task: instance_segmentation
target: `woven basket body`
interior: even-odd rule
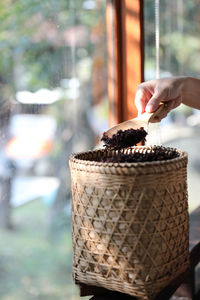
[[[77,154],[71,156],[70,163],[72,186],[72,219],[73,241],[73,271],[75,283],[84,283],[89,285],[98,286],[128,294],[144,299],[153,299],[156,294],[172,280],[189,267],[189,231],[187,193],[187,154],[178,150],[179,157],[166,161],[139,163],[102,163],[98,161],[101,156],[113,155],[104,149]],[[148,147],[133,147],[133,151],[147,151]]]

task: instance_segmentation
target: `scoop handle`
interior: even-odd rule
[[[159,122],[162,117],[165,116],[165,104],[163,103],[161,103],[157,109],[153,112],[152,113],[148,113],[146,112],[138,116],[137,118],[141,120],[142,122],[142,120],[147,122],[148,123],[154,123]]]

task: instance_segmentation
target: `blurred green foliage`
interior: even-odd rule
[[[172,75],[181,75],[199,77],[200,75],[200,69],[198,63],[200,59],[200,41],[199,37],[200,23],[200,2],[197,0],[186,1],[162,0],[160,3],[160,24],[159,28],[160,34],[160,62],[161,74],[167,72]],[[152,76],[156,76],[153,72],[155,69],[155,3],[151,0],[145,0],[144,6],[145,10],[145,57],[146,61],[145,68],[152,70]]]
[[[75,286],[72,282],[72,244],[70,228],[66,227],[57,239],[53,238],[49,230],[48,219],[49,207],[44,204],[41,200],[36,200],[24,206],[13,210],[13,220],[16,226],[15,231],[0,231],[0,300],[20,300],[24,299],[28,300],[38,299],[59,300],[64,299],[75,300],[79,299],[77,290]]]
[[[89,72],[90,76],[82,85],[82,89],[88,91],[89,96],[82,96],[81,108],[91,101],[91,90],[90,85],[92,65],[92,56],[98,42],[98,32],[93,32],[94,28],[105,14],[104,0],[96,0],[96,9],[83,9],[84,0],[0,0],[0,105],[2,100],[15,99],[15,93],[20,90],[36,91],[42,88],[53,89],[61,85],[61,80],[76,76],[74,69],[78,67],[80,62],[87,58],[89,59]],[[53,175],[60,179],[61,186],[57,201],[57,206],[46,207],[40,200],[35,200],[25,206],[12,210],[13,230],[9,231],[0,230],[0,300],[29,300],[38,299],[59,300],[64,299],[75,300],[79,299],[77,290],[72,280],[72,248],[70,224],[71,220],[64,209],[67,205],[66,192],[66,178],[68,157],[72,150],[71,141],[74,114],[72,105],[66,95],[61,99],[52,105],[41,107],[37,110],[35,105],[31,111],[24,104],[17,106],[32,113],[45,113],[54,117],[57,125],[57,130],[53,150],[48,158],[53,166]],[[82,115],[86,113],[86,108],[83,113],[79,113],[79,122],[81,127],[85,129],[85,123],[81,124]],[[69,176],[67,182],[70,186]],[[13,108],[12,113],[16,113]]]
[[[72,73],[71,50],[73,40],[70,45],[70,39],[69,35],[77,34],[69,31],[71,27],[80,25],[86,28],[90,37],[92,27],[96,24],[101,16],[101,7],[95,10],[87,10],[83,9],[84,0],[78,0],[74,1],[70,0],[45,0],[41,1],[37,0],[0,0],[0,82],[10,86],[13,92],[20,89],[25,89],[34,91],[42,87],[51,88],[59,85],[60,79],[71,77]],[[90,56],[93,44],[89,43],[82,46],[86,49],[88,55]],[[77,64],[80,58],[75,50],[75,60]]]

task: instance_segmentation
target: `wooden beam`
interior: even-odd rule
[[[137,89],[138,84],[144,80],[144,41],[143,18],[143,1],[135,0],[137,1],[128,0],[124,0],[122,9],[123,30],[122,31],[126,34],[123,34],[123,47],[124,45],[123,54],[123,65],[124,69],[123,76],[124,81],[123,112],[123,120],[134,118],[133,117],[137,116],[137,112],[136,108],[134,104],[134,100]]]
[[[110,127],[125,120],[135,117],[138,113],[134,104],[134,100],[138,84],[144,80],[144,29],[143,6],[143,0],[109,0],[107,3],[107,29],[108,51],[108,92],[110,112]]]
[[[112,126],[123,121],[122,105],[123,99],[122,100],[123,94],[123,88],[122,83],[123,85],[122,74],[123,68],[122,51],[121,14],[121,2],[114,0],[108,0],[106,10],[107,35],[108,71],[108,87],[109,109],[109,120],[110,126]]]

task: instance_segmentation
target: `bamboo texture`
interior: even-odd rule
[[[73,248],[73,275],[76,283],[84,283],[89,285],[98,286],[128,294],[143,299],[152,300],[157,293],[176,277],[189,268],[189,230],[187,184],[187,154],[178,149],[179,157],[170,160],[138,163],[100,163],[101,157],[117,155],[118,151],[98,150],[71,155],[70,160],[72,191],[72,226]],[[138,151],[142,152],[151,151],[151,147],[135,146],[128,150],[123,150],[133,153]],[[165,149],[170,152],[170,147]]]

